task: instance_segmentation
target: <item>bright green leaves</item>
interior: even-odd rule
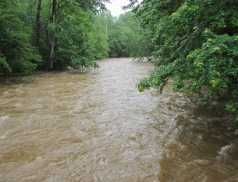
[[[175,76],[174,79],[174,83],[172,89],[172,90],[176,92],[183,91],[182,87],[183,88],[184,87],[183,78],[182,80],[181,76]]]
[[[147,89],[151,89],[149,88],[153,86],[152,85],[151,82],[149,78],[145,78],[141,80],[139,84],[137,84],[137,87],[140,92],[141,92]]]
[[[191,62],[193,62],[195,70],[197,74],[198,80],[194,86],[194,87],[198,87],[202,88],[203,86],[210,85],[209,91],[206,91],[202,94],[207,98],[213,98],[209,96],[218,96],[223,92],[230,91],[228,90],[237,86],[238,81],[236,77],[238,73],[235,68],[238,66],[237,61],[236,61],[238,57],[237,53],[238,49],[238,43],[235,36],[229,36],[225,34],[223,35],[217,35],[213,34],[213,37],[206,40],[208,41],[204,43],[199,51],[197,50],[191,52],[187,58]],[[236,97],[236,94],[232,94],[233,97]]]
[[[219,80],[216,80],[214,79],[210,81],[211,86],[214,88],[219,84]]]
[[[151,70],[150,73],[149,71],[150,77],[142,79],[137,85],[138,90],[140,91],[144,91],[145,89],[149,89],[151,87],[156,87],[161,94],[163,90],[163,87],[167,84],[168,80],[168,75],[172,75],[172,71],[173,73],[175,66],[174,68],[174,63],[172,63],[167,65],[162,65],[158,67],[155,68],[155,70]],[[178,88],[180,87],[179,85]]]
[[[210,0],[190,0],[178,1],[168,7],[170,1],[163,0],[158,2],[147,0],[141,3],[142,7],[134,10],[142,19],[143,25],[149,29],[148,34],[151,38],[154,49],[153,55],[158,58],[155,70],[151,71],[149,77],[141,80],[137,87],[140,91],[153,87],[157,88],[160,92],[163,90],[163,85],[170,76],[174,77],[174,83],[172,89],[175,91],[183,91],[194,94],[206,101],[215,97],[226,96],[234,99],[232,104],[228,105],[228,109],[238,109],[237,104],[238,90],[238,36],[238,2],[234,0],[231,1],[225,0],[214,1]],[[157,15],[149,13],[155,11],[152,9],[157,9]],[[151,2],[154,6],[150,6]]]

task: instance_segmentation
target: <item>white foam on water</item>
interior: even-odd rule
[[[232,143],[232,144],[227,145],[221,148],[221,149],[218,153],[219,155],[217,157],[217,161],[220,162],[227,163],[231,162],[232,164],[233,160],[233,156],[237,154],[238,150],[238,146],[236,144]]]
[[[5,134],[1,136],[1,139],[5,139],[6,137],[9,132],[8,130],[7,132],[3,133]]]

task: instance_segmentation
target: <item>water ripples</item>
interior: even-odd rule
[[[121,59],[108,59],[99,62],[101,69],[81,73],[77,72],[55,72],[17,78],[10,78],[1,80],[0,94],[1,98],[0,108],[1,112],[0,119],[0,140],[1,144],[0,157],[1,166],[0,177],[2,181],[141,181],[188,181],[201,182],[238,181],[238,159],[237,155],[238,149],[238,125],[234,120],[234,113],[224,110],[225,100],[212,101],[209,105],[195,103],[189,98],[180,93],[172,93],[169,88],[173,82],[171,78],[162,95],[152,89],[142,93],[138,92],[135,86],[141,78],[147,76],[148,70],[153,68],[152,63],[136,63],[129,59]]]

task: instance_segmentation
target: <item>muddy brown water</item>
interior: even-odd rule
[[[217,182],[224,181],[229,182],[238,181],[238,126],[234,119],[234,113],[224,111],[224,105],[225,101],[221,100],[212,102],[208,105],[195,104],[181,93],[170,92],[171,80],[162,95],[153,89],[140,93],[135,86],[137,82],[148,74],[148,70],[154,68],[152,63],[136,63],[129,59],[123,58],[119,59],[107,59],[99,62],[101,68],[82,73],[76,72],[55,72],[17,78],[2,79],[0,85],[0,181],[12,181],[16,182],[35,181],[106,181],[145,182],[155,181],[165,182],[170,181]]]

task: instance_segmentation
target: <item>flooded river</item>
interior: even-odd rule
[[[175,181],[188,182],[234,182],[238,181],[238,124],[234,120],[234,113],[224,111],[225,100],[214,101],[207,105],[196,104],[180,93],[174,93],[170,91],[171,81],[162,94],[157,93],[154,89],[140,93],[135,86],[141,78],[147,76],[149,69],[153,69],[153,63],[136,63],[129,59],[107,59],[99,62],[101,68],[82,73],[76,72],[54,72],[18,78],[1,79],[0,89],[0,181],[18,182],[35,181],[55,182],[68,181],[82,181],[89,182],[93,181],[114,182],[120,181],[124,182],[171,182]]]

